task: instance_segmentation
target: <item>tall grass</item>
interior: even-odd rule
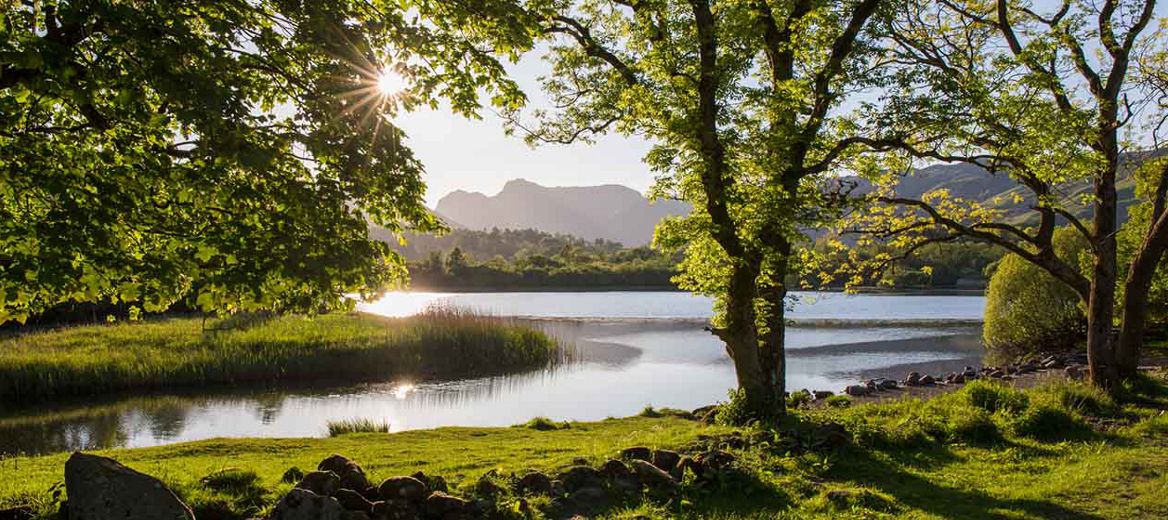
[[[387,433],[391,430],[388,422],[369,419],[346,419],[348,420],[330,421],[327,424],[328,432],[330,437],[335,437],[341,435],[356,433]]]
[[[554,361],[561,352],[548,335],[517,322],[450,309],[434,309],[410,318],[387,318],[357,313],[310,317],[290,316],[205,323],[199,318],[175,318],[107,325],[81,326],[11,335],[0,339],[0,402],[25,403],[72,395],[88,395],[118,391],[212,384],[377,380],[410,375],[419,379],[489,375],[538,367]]]

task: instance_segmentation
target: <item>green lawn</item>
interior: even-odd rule
[[[443,310],[408,318],[392,319],[356,313],[310,317],[288,316],[268,319],[207,321],[195,318],[175,318],[113,324],[70,327],[0,336],[0,403],[26,403],[70,395],[90,395],[117,391],[223,383],[327,380],[348,381],[399,376],[431,376],[452,377],[479,376],[533,368],[550,362],[558,353],[554,341],[543,333],[514,322]]]
[[[308,470],[331,453],[341,453],[361,463],[375,480],[418,471],[444,476],[465,494],[490,469],[505,475],[531,468],[554,472],[580,456],[597,465],[623,448],[638,445],[686,450],[732,436],[769,439],[731,450],[739,457],[740,474],[716,487],[685,486],[681,499],[670,502],[647,500],[619,505],[606,513],[612,518],[696,518],[998,518],[1025,519],[1168,518],[1168,402],[1162,377],[1130,388],[1126,400],[1118,401],[1078,383],[1061,383],[1022,391],[981,383],[923,402],[914,400],[839,408],[819,408],[800,411],[792,423],[776,430],[733,429],[667,416],[630,418],[536,428],[545,421],[509,428],[447,428],[391,434],[365,433],[318,439],[220,439],[156,448],[100,452],[145,472],[162,477],[196,506],[222,497],[198,482],[203,477],[229,467],[258,474],[258,487],[268,491],[257,507],[266,508],[287,487],[279,478],[290,466]],[[0,503],[35,503],[51,509],[48,489],[61,479],[66,454],[8,459],[0,462]],[[807,433],[828,422],[845,426],[853,441],[840,449],[790,450],[810,438]]]

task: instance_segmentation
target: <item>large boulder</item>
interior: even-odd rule
[[[630,461],[630,467],[644,486],[650,489],[660,491],[671,491],[677,488],[677,483],[669,473],[648,462],[637,460]]]
[[[676,452],[668,450],[654,450],[651,462],[653,465],[667,472],[671,472],[677,465],[681,458],[680,454]]]
[[[422,505],[423,518],[438,520],[459,520],[470,517],[470,503],[465,500],[439,491],[435,491],[428,496]]]
[[[407,476],[391,477],[386,480],[380,485],[379,489],[381,497],[386,500],[405,500],[411,502],[419,502],[425,498],[427,490],[425,484],[416,478]]]
[[[363,490],[370,486],[370,484],[362,468],[354,462],[340,455],[334,454],[322,461],[318,466],[318,470],[335,473],[339,478],[339,488],[355,490]]]
[[[76,452],[65,463],[65,480],[68,499],[68,512],[70,520],[194,520],[194,514],[177,496],[158,479],[126,467],[112,459]]]
[[[294,488],[279,501],[268,520],[341,520],[345,514],[345,510],[337,500],[331,497],[319,495],[309,490],[300,488]]]
[[[340,479],[336,474],[330,471],[316,471],[306,474],[295,487],[301,489],[311,491],[315,494],[323,496],[331,496],[339,487]]]

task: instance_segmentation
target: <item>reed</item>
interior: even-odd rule
[[[322,315],[236,318],[207,322],[197,318],[170,318],[104,325],[90,325],[19,333],[0,338],[0,403],[27,403],[74,395],[90,395],[130,390],[158,389],[211,384],[337,382],[377,380],[408,376],[419,380],[492,375],[535,368],[559,360],[560,349],[549,335],[518,322],[454,309],[435,309],[410,318],[388,318],[358,313]]]
[[[389,422],[370,419],[347,419],[336,421],[328,421],[327,426],[330,437],[334,437],[347,434],[360,433],[388,433],[390,430]]]

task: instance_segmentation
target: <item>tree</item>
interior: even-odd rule
[[[64,302],[134,302],[156,312],[186,298],[205,310],[321,310],[347,305],[346,293],[375,291],[405,275],[401,259],[367,236],[369,220],[398,233],[404,229],[433,230],[438,225],[422,204],[422,167],[403,144],[404,134],[387,119],[397,111],[446,100],[456,112],[472,115],[479,106],[479,89],[486,89],[501,107],[523,98],[496,60],[479,48],[489,43],[501,56],[530,41],[521,28],[492,24],[505,16],[477,17],[488,8],[449,3],[364,1],[298,2],[247,0],[164,2],[97,0],[5,1],[0,17],[0,297],[0,322],[23,318]],[[381,93],[376,86],[382,74],[399,74],[412,85],[408,94]]]
[[[1015,254],[1007,254],[996,267],[987,290],[983,340],[986,348],[999,355],[1016,356],[1048,350],[1068,349],[1085,331],[1085,319],[1079,295],[1065,284],[1034,264]],[[1075,230],[1064,227],[1057,230],[1053,241],[1060,258],[1075,259],[1085,253],[1086,243]]]
[[[868,69],[874,59],[868,29],[880,0],[814,2],[761,0],[736,2],[641,0],[582,0],[573,2],[534,2],[550,47],[551,74],[543,83],[556,109],[535,113],[541,124],[528,126],[516,117],[513,128],[526,131],[533,142],[572,143],[609,130],[646,137],[656,145],[645,160],[659,175],[654,195],[687,200],[695,206],[689,217],[669,219],[658,227],[656,243],[660,248],[686,250],[677,281],[685,289],[714,296],[717,308],[712,330],[727,346],[749,418],[765,420],[784,415],[786,275],[796,260],[796,245],[804,239],[799,226],[819,221],[823,195],[818,180],[853,148],[845,139],[851,124],[837,113],[845,93],[877,81]]]
[[[969,239],[995,244],[1042,268],[1074,290],[1087,307],[1087,341],[1092,380],[1107,387],[1134,371],[1140,340],[1133,340],[1142,305],[1131,305],[1117,351],[1112,339],[1118,276],[1116,233],[1118,229],[1117,180],[1138,163],[1139,155],[1124,155],[1123,130],[1140,117],[1145,98],[1131,81],[1134,62],[1144,51],[1155,2],[1150,0],[1128,2],[1106,1],[1099,6],[1067,0],[1049,12],[1039,12],[1024,2],[998,0],[994,2],[907,2],[886,28],[894,44],[889,50],[899,67],[896,80],[872,109],[871,127],[883,130],[878,138],[864,140],[875,149],[904,152],[889,170],[868,172],[882,185],[865,199],[883,206],[859,216],[863,227],[896,239],[907,253],[930,243]],[[1030,217],[1009,218],[999,206],[952,198],[943,189],[913,200],[895,195],[896,173],[912,166],[912,160],[974,163],[991,175],[1007,175],[1018,184],[1012,203],[1028,203]],[[1055,227],[1068,222],[1088,242],[1094,262],[1087,275],[1078,273],[1071,259],[1059,258],[1053,243]],[[1151,232],[1144,249],[1147,259],[1136,254],[1133,285],[1142,285],[1146,266],[1155,266],[1164,252],[1159,241],[1168,242],[1168,226]],[[1077,197],[1071,190],[1082,187],[1084,197]],[[1155,196],[1162,207],[1163,190]],[[1139,299],[1139,287],[1129,295]]]

